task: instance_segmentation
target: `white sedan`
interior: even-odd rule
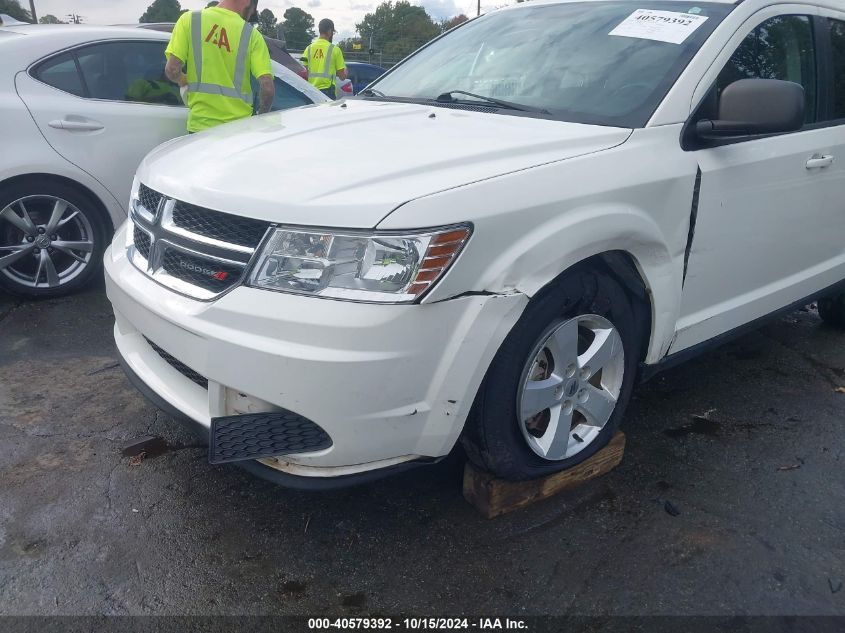
[[[169,34],[133,28],[29,25],[0,27],[0,114],[4,152],[0,156],[0,287],[17,294],[51,296],[73,291],[97,274],[105,248],[115,228],[124,221],[133,175],[142,158],[156,145],[185,133],[187,113],[174,86],[162,76]],[[274,110],[330,101],[326,97],[287,68],[273,62],[276,90]]]

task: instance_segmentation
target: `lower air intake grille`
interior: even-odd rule
[[[281,411],[213,418],[211,424],[209,451],[209,462],[215,464],[318,451],[332,446],[332,441],[323,429],[309,420],[290,411]]]
[[[208,390],[208,380],[203,376],[175,358],[157,345],[145,337],[145,339],[152,348],[162,359],[187,378],[196,384]]]

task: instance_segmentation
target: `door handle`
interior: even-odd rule
[[[815,155],[806,162],[806,169],[819,169],[828,167],[832,165],[834,161],[834,156],[830,155]]]
[[[51,128],[78,131],[96,131],[101,130],[105,127],[98,122],[90,121],[79,121],[63,119],[58,119],[49,122],[48,124]]]

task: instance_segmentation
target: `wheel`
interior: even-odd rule
[[[93,201],[73,187],[57,182],[27,182],[0,189],[0,286],[15,294],[33,296],[58,296],[76,290],[89,281],[99,271],[109,233],[104,215]]]
[[[534,299],[502,345],[489,369],[475,402],[463,439],[469,458],[481,467],[502,478],[513,480],[531,479],[569,468],[587,459],[607,444],[618,427],[633,387],[637,366],[645,336],[646,310],[633,302],[619,283],[605,271],[597,269],[572,270]]]
[[[836,328],[845,329],[845,292],[820,299],[817,303],[818,311],[820,316],[824,322]]]

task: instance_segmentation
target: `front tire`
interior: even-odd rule
[[[0,189],[0,287],[14,294],[37,297],[54,297],[72,292],[87,284],[100,269],[109,234],[107,221],[99,207],[89,196],[64,183],[27,181]]]
[[[478,394],[463,439],[469,458],[479,466],[504,479],[523,480],[544,476],[579,464],[607,445],[618,427],[631,394],[645,334],[643,310],[608,272],[597,267],[572,270],[561,277],[532,301],[497,353]]]

